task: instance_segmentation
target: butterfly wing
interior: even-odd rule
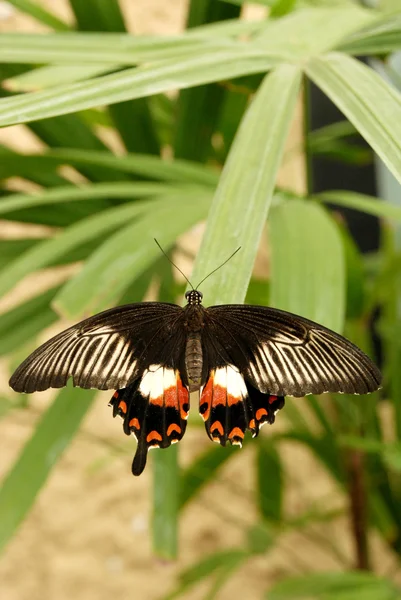
[[[242,305],[223,305],[207,308],[207,324],[209,339],[216,338],[224,349],[225,357],[243,373],[247,381],[260,392],[281,397],[287,395],[298,397],[308,394],[319,394],[325,392],[339,392],[355,394],[365,394],[380,388],[381,374],[370,358],[348,340],[332,331],[314,322],[287,312],[267,307]]]
[[[15,391],[28,393],[66,386],[68,378],[72,377],[74,385],[82,388],[113,389],[125,388],[135,377],[151,364],[165,364],[168,358],[170,367],[179,368],[180,352],[179,344],[183,344],[182,333],[180,340],[179,332],[183,309],[175,304],[146,302],[122,306],[102,312],[75,325],[57,335],[38,348],[19,366],[10,379],[10,385]],[[167,350],[166,340],[174,337],[176,333],[174,345]]]

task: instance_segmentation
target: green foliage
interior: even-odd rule
[[[54,228],[40,239],[0,240],[0,294],[10,291],[22,278],[45,267],[83,263],[63,284],[35,294],[0,316],[0,354],[9,356],[13,365],[61,315],[76,319],[112,305],[142,300],[150,284],[158,279],[160,300],[175,301],[184,288],[175,284],[170,265],[160,258],[152,238],[157,237],[166,250],[183,251],[176,239],[198,222],[207,220],[206,230],[191,279],[196,283],[241,245],[242,251],[202,287],[206,303],[240,302],[267,303],[310,317],[346,334],[372,355],[369,324],[375,311],[382,311],[378,329],[384,345],[384,390],[368,398],[309,398],[308,408],[289,399],[286,404],[286,426],[252,442],[245,441],[248,464],[255,474],[253,499],[257,515],[251,527],[241,524],[243,544],[238,548],[218,550],[184,571],[169,598],[178,597],[207,578],[212,583],[207,598],[215,598],[228,579],[248,561],[269,553],[284,533],[334,519],[339,512],[312,508],[291,516],[284,501],[288,483],[281,452],[282,445],[302,445],[317,459],[347,502],[353,501],[352,468],[366,485],[363,498],[368,517],[356,545],[367,542],[373,528],[387,548],[401,561],[401,495],[400,260],[395,228],[401,220],[400,206],[347,190],[327,190],[315,197],[300,197],[275,185],[303,76],[312,79],[331,99],[349,120],[307,135],[304,151],[359,165],[371,161],[372,151],[353,145],[351,135],[361,134],[397,180],[401,180],[401,95],[369,67],[353,58],[359,54],[382,55],[401,48],[401,8],[390,0],[379,10],[368,10],[351,1],[258,0],[271,9],[270,18],[250,23],[237,19],[242,0],[194,0],[190,3],[187,31],[171,37],[129,35],[116,0],[69,1],[75,17],[74,30],[31,0],[10,0],[14,6],[54,30],[46,35],[3,33],[0,38],[1,72],[0,127],[23,123],[42,141],[43,150],[27,154],[0,147],[1,219],[28,224],[42,224]],[[41,417],[34,432],[4,480],[0,495],[0,546],[12,538],[91,404],[93,392],[65,388]],[[154,454],[153,543],[156,555],[173,559],[179,551],[178,524],[182,510],[213,480],[224,481],[224,468],[240,450],[212,446],[181,470],[176,447]],[[349,571],[284,579],[267,592],[267,598],[365,599],[392,600],[401,596],[393,582],[370,573],[356,573],[347,557],[341,561]],[[362,257],[343,224],[337,222],[326,204],[334,203],[380,217],[384,244],[374,256]],[[253,264],[268,221],[271,268],[269,282],[252,277]],[[127,152],[123,155],[114,154],[100,137],[98,125],[118,135]],[[24,401],[14,401],[11,393],[0,398],[0,415],[12,416],[14,410],[29,410]],[[8,183],[13,177],[38,186],[36,193],[12,192]],[[335,541],[319,539],[321,547],[341,557]],[[72,182],[61,168],[67,166],[79,175]],[[383,405],[391,415],[390,427],[381,419]],[[178,98],[165,94],[179,89]]]

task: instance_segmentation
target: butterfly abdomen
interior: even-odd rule
[[[201,384],[201,380],[203,364],[203,358],[201,338],[200,333],[190,333],[187,338],[185,353],[185,363],[189,384],[189,390],[192,392],[199,390]]]

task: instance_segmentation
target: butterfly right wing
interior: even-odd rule
[[[45,390],[49,388],[60,388],[66,386],[68,378],[72,377],[74,386],[104,390],[125,388],[135,377],[136,373],[146,368],[147,363],[154,362],[155,347],[163,349],[163,340],[167,339],[182,315],[182,308],[173,304],[154,302],[145,302],[117,307],[95,315],[73,326],[57,335],[38,348],[19,366],[10,379],[10,385],[15,391],[28,393]]]

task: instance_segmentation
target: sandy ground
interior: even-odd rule
[[[181,569],[219,549],[238,547],[243,543],[247,527],[255,522],[253,451],[252,446],[238,453],[216,479],[183,512],[180,528],[180,557],[176,563],[164,563],[154,558],[151,547],[150,520],[152,505],[152,469],[148,467],[139,479],[129,475],[134,443],[123,435],[119,421],[111,419],[108,392],[99,394],[79,433],[52,473],[30,514],[8,547],[0,565],[1,598],[12,600],[105,600],[117,595],[120,599],[151,600],[162,597],[174,584]],[[351,564],[352,549],[346,518],[340,518],[332,525],[311,530],[305,535],[282,536],[278,545],[271,553],[252,560],[232,577],[218,597],[222,600],[240,597],[250,600],[261,598],[271,583],[286,573],[322,569],[341,568],[342,564],[325,546],[328,540],[338,543],[345,563]],[[344,501],[334,484],[303,449],[289,445],[282,449],[289,482],[284,502],[293,515],[313,506],[339,508],[344,507]],[[136,0],[123,3],[132,31],[139,33],[171,33],[180,30],[184,21],[186,4],[185,0]],[[31,433],[36,421],[53,396],[46,394],[33,394],[30,409],[11,413],[0,421],[0,475],[6,473]],[[301,155],[290,151],[301,142],[300,107],[288,143],[288,157],[280,173],[280,183],[299,190],[303,188],[303,164]],[[190,425],[180,449],[181,462],[185,465],[207,448],[209,443],[202,427],[196,427],[196,407]],[[39,29],[32,19],[15,15],[0,1],[0,30],[34,31]],[[22,126],[0,131],[0,141],[27,150],[35,146],[35,140]],[[32,278],[20,285],[0,306],[1,311],[21,300],[32,282]],[[375,560],[382,572],[394,567],[391,559],[375,541]],[[41,1],[60,16],[70,18],[68,7],[60,0]],[[208,598],[207,587],[202,586],[186,594],[187,599]],[[47,272],[34,278],[35,285],[46,286],[55,273]],[[2,227],[2,235],[19,236],[22,230],[12,226]],[[258,265],[259,271],[266,269],[266,254],[262,252]],[[6,390],[7,371],[2,369],[0,385]],[[34,229],[32,235],[42,234],[42,230]],[[262,434],[270,434],[266,426]]]

